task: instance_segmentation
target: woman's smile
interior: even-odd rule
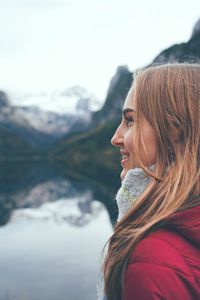
[[[127,161],[128,161],[130,157],[128,152],[123,150],[120,150],[121,156],[122,156],[121,161],[122,168],[124,166]]]

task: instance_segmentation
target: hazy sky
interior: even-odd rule
[[[100,99],[104,98],[111,78],[116,70],[117,66],[127,64],[132,71],[150,62],[159,52],[175,43],[187,41],[191,34],[193,26],[200,16],[200,0],[185,1],[181,0],[136,0],[22,0],[0,0],[0,88],[6,91],[37,92],[49,92],[56,89],[64,89],[73,85],[80,85],[92,92]]]

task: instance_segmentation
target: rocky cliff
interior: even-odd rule
[[[132,82],[133,73],[129,71],[127,66],[118,66],[116,73],[111,80],[106,98],[104,105],[100,111],[93,113],[93,123],[92,127],[95,125],[104,123],[108,120],[119,118],[121,116],[121,112],[122,106]],[[155,64],[162,64],[170,62],[200,62],[200,18],[196,23],[192,31],[190,39],[186,42],[178,44],[173,45],[159,53],[155,58],[148,66]]]
[[[115,119],[121,117],[121,112],[124,100],[125,99],[132,82],[132,73],[129,71],[127,66],[119,66],[116,71],[116,73],[111,80],[105,101],[104,105],[101,110],[97,111],[98,112],[93,113],[93,122],[92,127],[95,126],[105,123],[109,120]]]
[[[200,18],[195,25],[192,32],[191,38],[186,42],[180,44],[176,44],[168,48],[163,51],[153,60],[153,64],[155,63],[159,63],[161,64],[169,62],[173,62],[177,61],[180,62],[184,62],[186,61],[191,63],[194,62],[200,62]]]

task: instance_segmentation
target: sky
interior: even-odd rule
[[[35,93],[45,92],[50,93],[55,90],[64,90],[73,85],[81,85],[100,99],[104,101],[111,78],[119,65],[127,65],[131,71],[150,63],[161,51],[175,43],[186,42],[190,37],[194,25],[200,16],[200,0],[185,1],[181,0],[136,0],[21,0],[0,0],[0,89],[6,92]]]

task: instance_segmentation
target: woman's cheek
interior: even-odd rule
[[[132,157],[134,151],[133,150],[134,147],[133,142],[133,131],[131,130],[130,129],[127,133],[127,134],[124,140],[125,148],[129,153]]]

